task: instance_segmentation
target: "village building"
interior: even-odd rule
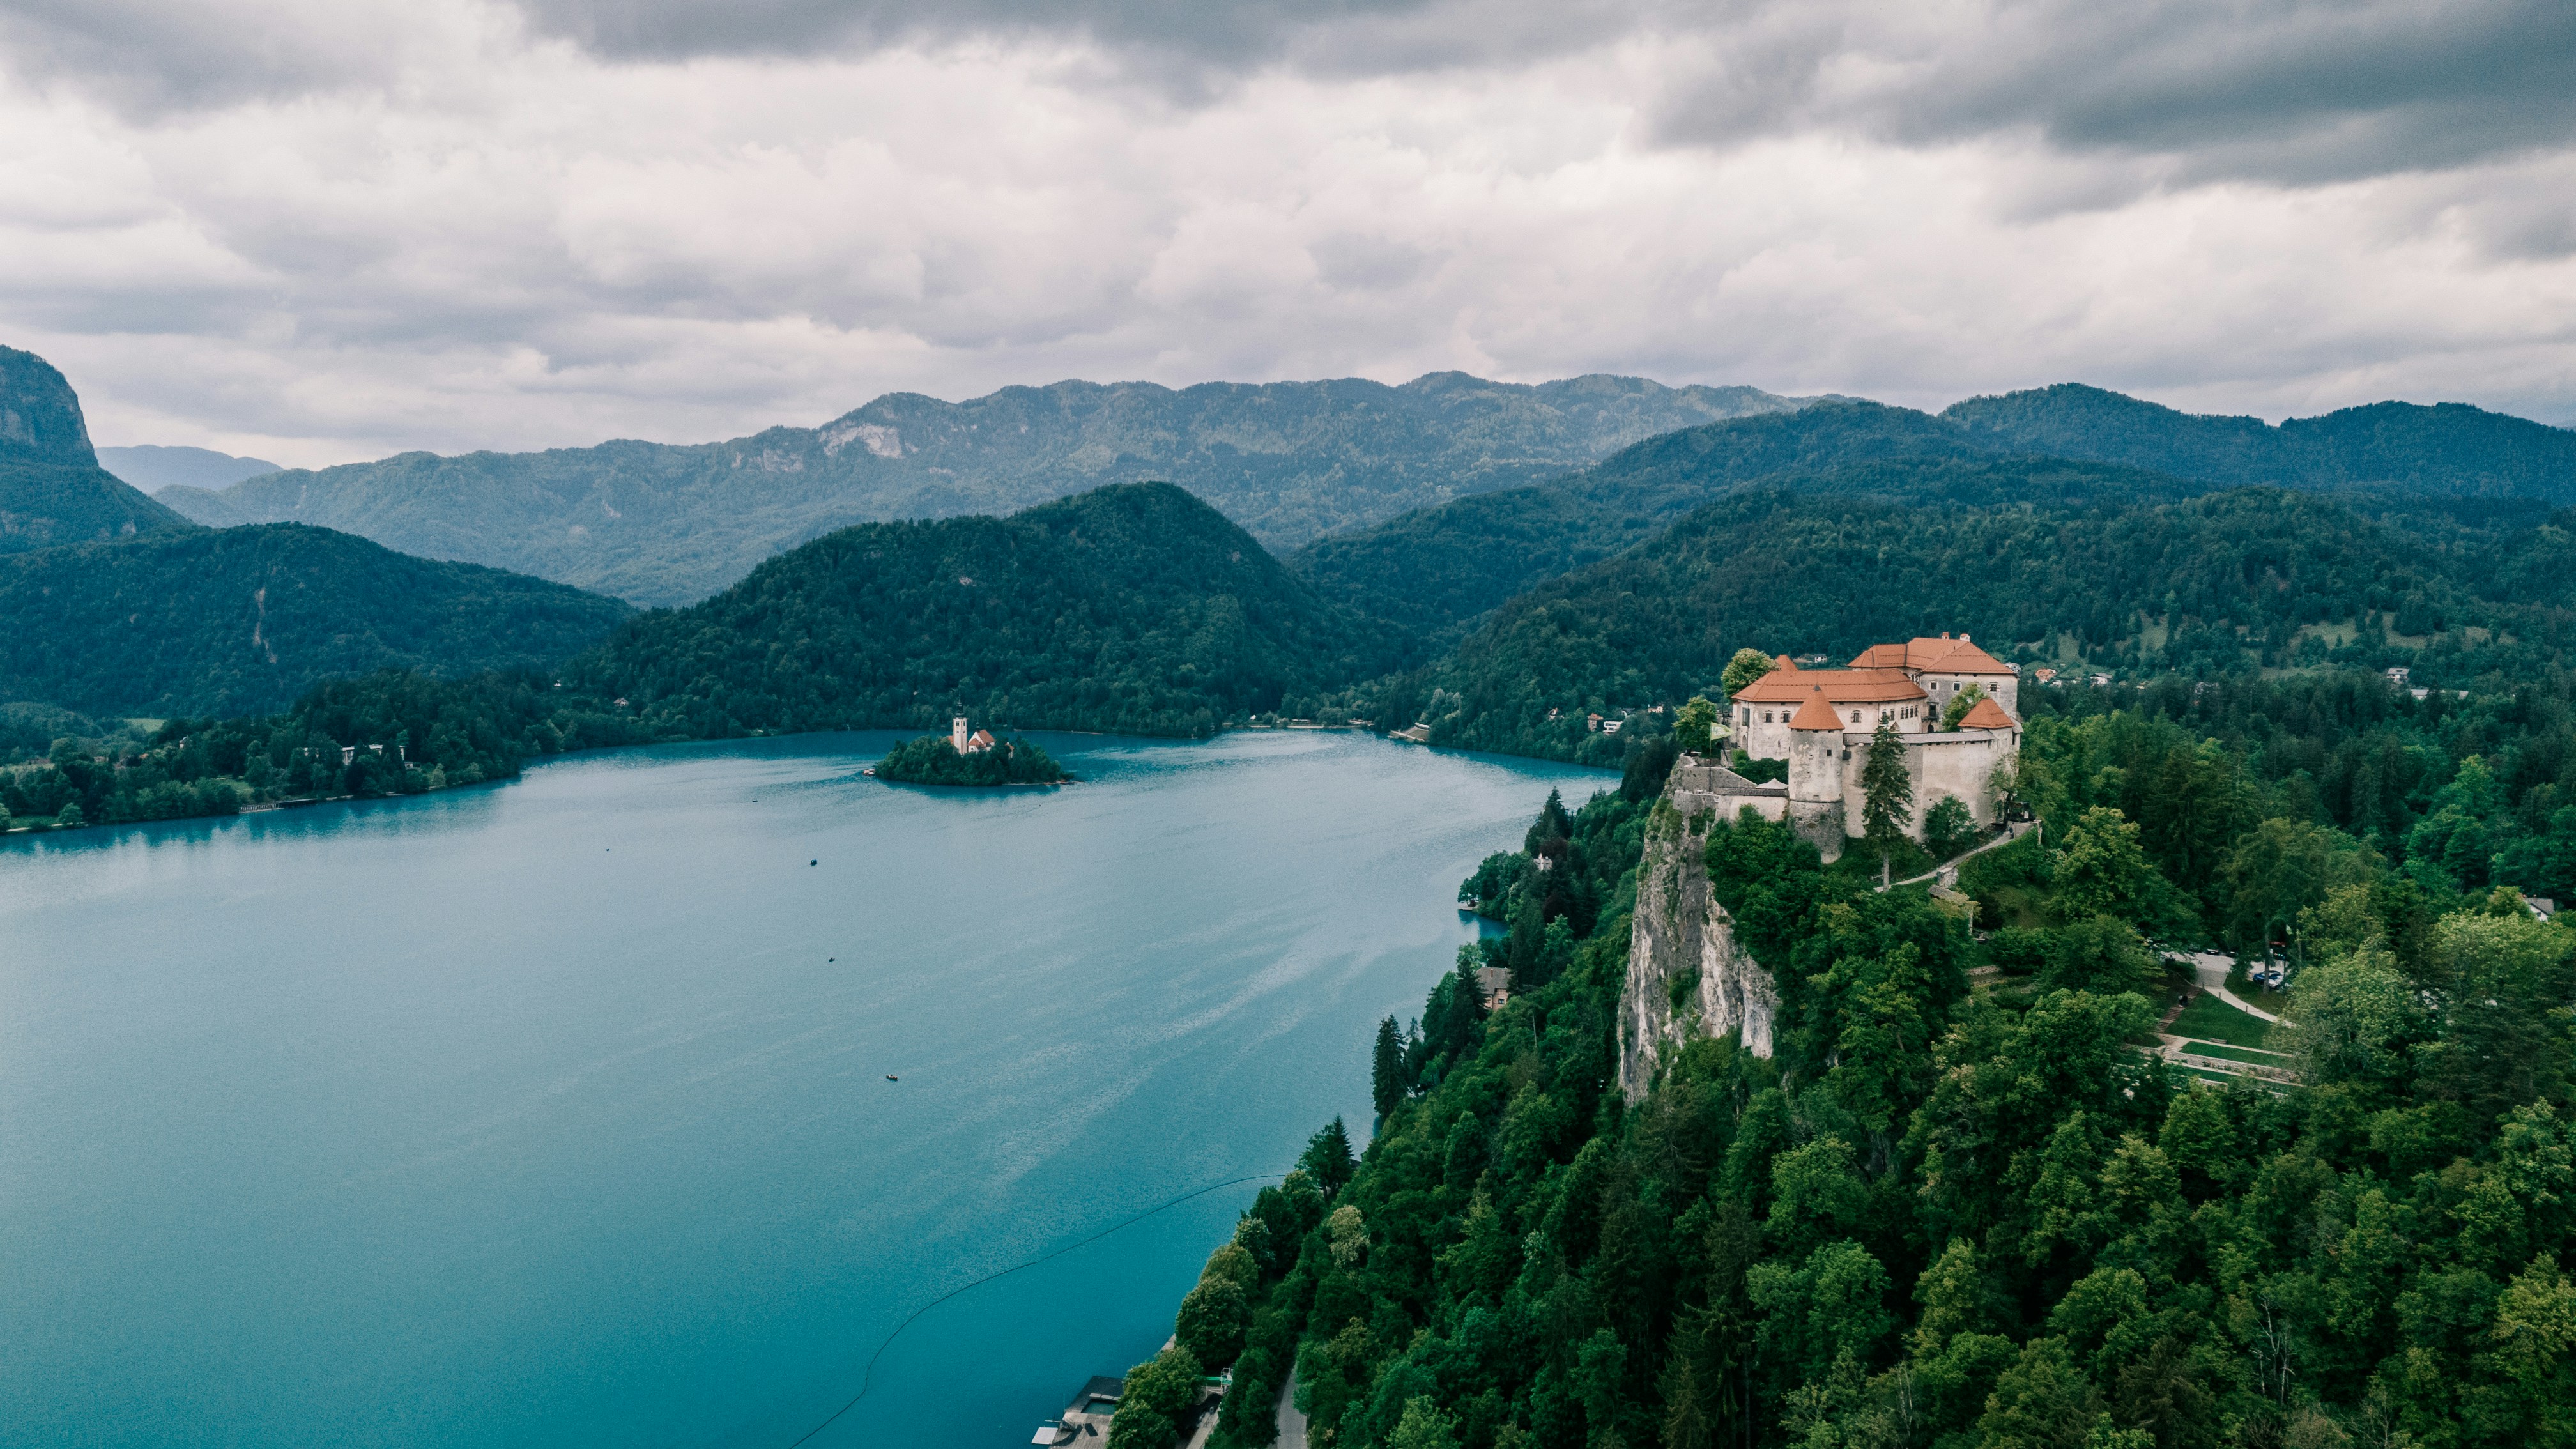
[[[1942,796],[1957,797],[1981,827],[1996,823],[1995,775],[2018,758],[2017,672],[1960,635],[1872,646],[1841,669],[1803,668],[1786,657],[1730,700],[1728,718],[1733,746],[1753,758],[1786,761],[1787,782],[1757,785],[1721,765],[1684,760],[1671,781],[1676,805],[1687,810],[1712,807],[1729,816],[1746,807],[1767,819],[1790,821],[1828,853],[1864,831],[1865,794],[1861,782],[1867,751],[1881,724],[1892,725],[1905,753],[1913,794],[1908,834],[1920,839],[1926,814]],[[1973,685],[1979,694],[1954,731],[1940,729],[1943,710]]]
[[[951,744],[956,753],[963,755],[978,753],[991,750],[996,744],[995,738],[986,730],[976,729],[970,735],[968,716],[955,716],[952,721]]]

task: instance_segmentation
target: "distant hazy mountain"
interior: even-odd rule
[[[2384,403],[2271,427],[2258,419],[2203,417],[2072,384],[1961,403],[1940,414],[1837,399],[1790,414],[1719,422],[1655,437],[1560,479],[1456,500],[1309,544],[1291,557],[1292,568],[1327,594],[1441,637],[1531,586],[1636,546],[1691,510],[1735,491],[1780,488],[1946,499],[1960,471],[1937,464],[2015,455],[2118,465],[2116,470],[2045,468],[2010,473],[2032,502],[2072,502],[2093,494],[2127,502],[2247,483],[2373,497],[2524,498],[2559,504],[2576,502],[2576,433],[2452,403],[2431,407]],[[2013,502],[1993,475],[1982,486],[1987,504]]]
[[[76,394],[61,373],[35,354],[0,346],[0,554],[57,544],[195,527],[189,521],[102,470],[93,451]]]
[[[0,700],[38,700],[87,712],[117,715],[240,715],[278,710],[324,678],[398,666],[451,677],[494,668],[548,668],[598,639],[632,611],[622,602],[553,583],[482,567],[412,558],[350,535],[299,525],[261,525],[219,530],[193,528],[170,534],[0,556]]]
[[[130,485],[148,492],[173,485],[217,489],[251,477],[278,471],[279,465],[257,458],[231,455],[213,450],[185,446],[133,445],[97,448],[98,462],[103,468]]]
[[[678,738],[873,726],[945,730],[954,711],[999,727],[1084,729],[1146,734],[1199,734],[1335,685],[1380,674],[1402,662],[1402,646],[1383,625],[1321,601],[1243,530],[1183,489],[1167,484],[1113,485],[1007,516],[863,525],[830,534],[763,564],[742,582],[693,608],[643,615],[561,672],[570,691],[630,704],[643,728]]]
[[[1802,403],[1747,387],[1671,388],[1641,379],[1597,375],[1527,387],[1445,372],[1394,387],[1362,380],[1187,387],[1075,382],[1012,388],[956,405],[916,394],[889,394],[819,428],[778,428],[729,442],[681,447],[630,441],[528,454],[402,455],[372,463],[272,473],[219,490],[167,487],[160,499],[205,524],[295,520],[351,531],[412,553],[493,564],[654,604],[687,603],[731,584],[774,553],[853,522],[1009,512],[1112,482],[1167,480],[1198,494],[1274,550],[1464,495],[1545,479],[1651,435],[1727,418],[1791,410]]]

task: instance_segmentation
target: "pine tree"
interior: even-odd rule
[[[1551,789],[1543,808],[1525,836],[1524,848],[1526,853],[1536,855],[1548,841],[1567,839],[1570,835],[1570,821],[1558,790]]]
[[[1376,1040],[1373,1067],[1373,1101],[1378,1116],[1383,1120],[1403,1101],[1406,1091],[1404,1076],[1404,1051],[1402,1037],[1395,1019],[1390,1016],[1381,1021]]]
[[[1912,819],[1912,785],[1902,744],[1892,720],[1882,719],[1867,749],[1862,773],[1864,836],[1871,848],[1883,857],[1890,853]]]
[[[1353,1178],[1356,1171],[1356,1161],[1343,1119],[1337,1115],[1331,1123],[1314,1133],[1298,1165],[1311,1176],[1328,1199]]]

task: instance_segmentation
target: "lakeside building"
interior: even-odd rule
[[[1895,726],[1914,791],[1908,834],[1921,839],[1925,814],[1943,795],[1960,799],[1981,827],[1997,823],[1993,781],[1998,771],[2017,761],[2021,729],[2017,711],[2018,672],[1960,634],[1870,646],[1843,669],[1804,668],[1787,657],[1730,699],[1729,716],[1734,746],[1754,758],[1786,761],[1787,782],[1759,786],[1720,765],[1686,758],[1673,783],[1677,805],[1733,813],[1748,806],[1767,819],[1790,821],[1828,853],[1864,831],[1865,795],[1860,781],[1868,747],[1882,723]],[[1943,710],[1973,686],[1979,696],[1953,731],[1938,728]]]
[[[968,717],[960,715],[952,718],[951,747],[960,755],[979,753],[990,750],[996,746],[995,738],[986,730],[974,730],[970,735]]]

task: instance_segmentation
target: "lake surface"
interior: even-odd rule
[[[1486,852],[1514,846],[1552,784],[1578,800],[1615,778],[1535,763],[1458,757],[1342,734],[1242,734],[1200,744],[1039,735],[1086,783],[1049,793],[895,788],[858,775],[896,736],[859,734],[617,752],[548,763],[510,786],[0,846],[0,1437],[25,1445],[789,1445],[860,1391],[871,1352],[922,1304],[1210,1184],[1288,1168],[1307,1134],[1338,1112],[1364,1133],[1373,1023],[1409,1016],[1474,928],[1453,909],[1454,886]],[[1084,1381],[1144,1358],[1256,1183],[1212,1192],[931,1308],[882,1351],[865,1397],[811,1444],[1015,1446]]]

